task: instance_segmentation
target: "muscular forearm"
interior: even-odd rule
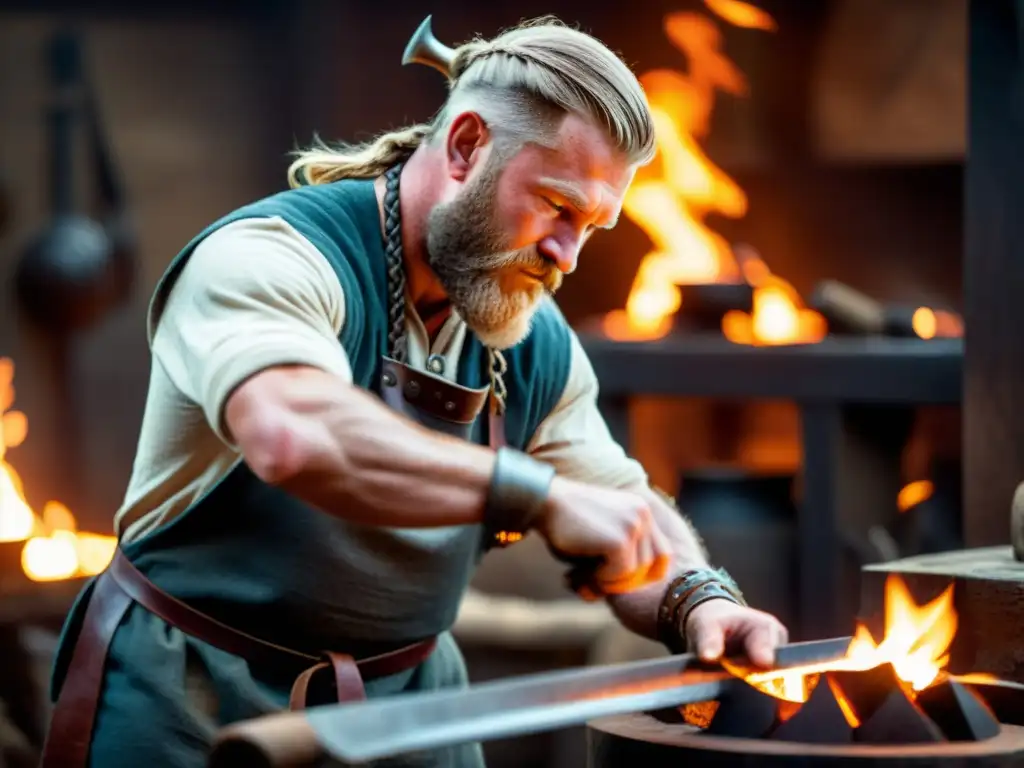
[[[683,515],[656,492],[649,488],[637,489],[649,502],[657,524],[670,540],[674,555],[673,562],[663,579],[632,592],[609,596],[608,603],[621,623],[632,631],[649,638],[657,639],[657,614],[659,606],[671,581],[682,572],[690,569],[708,567],[707,556],[698,534]]]
[[[433,527],[480,522],[495,457],[491,450],[427,430],[390,410],[373,396],[326,373],[310,369],[283,369],[262,374],[246,385],[228,402],[227,422],[249,466],[264,481],[280,487],[328,513],[362,524],[399,527]]]

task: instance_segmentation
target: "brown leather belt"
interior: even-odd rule
[[[40,768],[83,768],[87,765],[90,743],[101,693],[106,659],[113,636],[130,605],[135,602],[188,635],[254,663],[309,665],[295,680],[290,697],[289,709],[301,709],[313,703],[325,703],[327,695],[312,696],[314,689],[322,694],[326,689],[331,700],[350,701],[366,698],[363,681],[395,674],[420,664],[431,654],[437,641],[433,638],[376,656],[356,660],[349,654],[329,652],[317,657],[273,644],[234,629],[192,608],[156,587],[118,549],[110,565],[95,582],[60,693],[52,714]]]

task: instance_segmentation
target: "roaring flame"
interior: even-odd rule
[[[791,284],[772,273],[764,262],[752,252],[746,253],[741,265],[744,277],[754,288],[752,314],[733,309],[723,316],[722,331],[726,338],[735,343],[763,346],[776,344],[809,343],[820,341],[827,333],[827,323],[819,313],[804,307],[801,298]]]
[[[723,319],[723,333],[733,342],[747,344],[776,344],[817,341],[825,335],[825,322],[818,314],[805,309],[793,286],[771,273],[759,258],[746,258],[741,265],[729,243],[704,223],[713,214],[742,219],[749,203],[742,188],[708,158],[697,141],[707,136],[716,90],[739,96],[747,95],[747,83],[743,74],[722,52],[721,32],[712,19],[692,12],[669,13],[663,22],[666,35],[689,62],[688,74],[662,69],[648,71],[640,79],[652,108],[658,154],[652,164],[640,171],[624,200],[624,212],[645,231],[654,246],[640,264],[624,309],[608,313],[603,322],[604,333],[615,339],[652,339],[667,335],[682,301],[678,286],[746,281],[754,287],[753,313],[731,312]],[[740,26],[774,31],[776,22],[764,11],[737,0],[705,0],[707,7],[724,20]]]
[[[953,585],[949,586],[940,596],[922,606],[917,605],[903,580],[898,575],[889,575],[885,588],[885,632],[881,642],[877,644],[865,626],[859,625],[845,657],[839,660],[789,669],[785,671],[754,671],[727,661],[722,662],[730,671],[766,693],[791,702],[804,702],[822,674],[829,671],[865,671],[884,664],[891,664],[897,676],[913,692],[921,691],[935,682],[948,663],[948,651],[956,632],[958,620],[953,605]]]
[[[0,542],[24,542],[21,559],[22,568],[27,577],[35,581],[51,581],[100,573],[111,560],[116,546],[115,537],[77,531],[76,519],[62,503],[51,501],[45,503],[41,517],[36,515],[26,500],[21,479],[16,471],[6,460],[6,451],[21,444],[27,436],[28,422],[24,413],[12,410],[15,394],[13,385],[14,365],[9,358],[0,358]]]

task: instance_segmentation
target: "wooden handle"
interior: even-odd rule
[[[817,285],[810,301],[810,306],[824,316],[828,324],[830,333],[864,335],[880,335],[898,337],[912,337],[917,335],[913,327],[914,307],[888,306],[841,282],[828,280]]]
[[[842,283],[835,281],[823,281],[817,285],[810,302],[812,307],[824,316],[829,325],[830,331],[865,334],[881,334],[885,326],[885,311],[882,305],[870,297]]]
[[[220,730],[216,738],[207,764],[209,768],[311,768],[320,764],[326,754],[319,742],[316,733],[301,712],[287,712],[235,723]]]
[[[600,594],[593,582],[594,572],[606,562],[603,556],[574,556],[557,549],[548,542],[547,546],[552,555],[558,560],[570,566],[564,578],[567,588],[586,600],[592,601],[598,599]]]

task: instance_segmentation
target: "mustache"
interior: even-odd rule
[[[539,278],[546,292],[552,295],[560,288],[563,278],[562,272],[549,260],[542,257],[534,251],[534,258],[517,263],[513,265]]]
[[[513,251],[503,251],[499,249],[489,250],[484,253],[478,253],[471,256],[467,255],[450,265],[453,271],[462,272],[468,274],[476,274],[512,268],[519,268],[539,274],[544,273],[552,266],[532,247]]]
[[[504,251],[496,249],[453,260],[445,265],[451,274],[471,278],[484,278],[509,270],[523,271],[535,276],[539,279],[546,292],[553,295],[561,286],[563,276],[560,270],[548,259],[540,255],[536,247],[532,246],[514,251]]]
[[[550,260],[543,257],[533,247],[509,254],[505,254],[500,264],[496,265],[491,271],[514,269],[523,271],[538,278],[546,291],[553,295],[560,287],[563,276],[561,272]]]

